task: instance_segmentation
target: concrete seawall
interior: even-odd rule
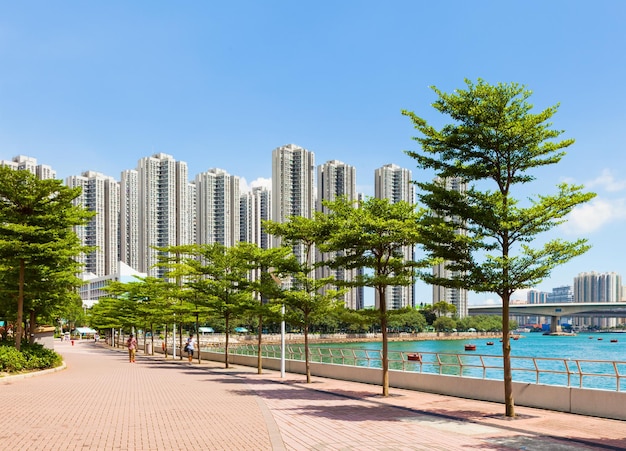
[[[626,392],[621,392],[513,382],[514,401],[517,405],[619,420],[626,420]],[[504,390],[502,381],[464,377],[389,370],[389,387],[413,390],[478,400],[504,403]],[[380,385],[382,380],[382,369],[311,362],[310,367],[312,376]],[[257,356],[229,355],[229,363],[253,367],[257,367]],[[301,361],[285,360],[285,372],[305,375],[305,363]],[[208,352],[203,351],[201,358],[224,363],[224,353]],[[280,370],[280,359],[264,357],[263,368]]]

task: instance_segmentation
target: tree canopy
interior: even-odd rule
[[[417,211],[415,205],[402,201],[393,203],[388,199],[368,198],[358,204],[341,198],[333,201],[323,203],[331,212],[327,217],[331,232],[328,238],[320,247],[321,251],[334,253],[333,260],[325,263],[332,267],[351,269],[364,269],[355,279],[342,282],[347,286],[360,286],[374,288],[377,300],[377,310],[381,327],[382,339],[382,378],[383,396],[387,396],[389,387],[387,325],[388,327],[387,294],[389,288],[395,286],[409,286],[415,282],[416,269],[427,265],[426,261],[415,261],[413,253],[407,256],[407,249],[411,249],[421,240],[420,229],[416,226],[422,213]]]
[[[81,253],[88,252],[91,248],[82,245],[72,227],[86,225],[94,213],[72,203],[81,194],[81,188],[71,188],[64,186],[60,180],[52,179],[41,180],[27,170],[14,170],[5,166],[0,166],[0,259],[2,267],[0,282],[2,293],[11,301],[5,305],[5,315],[15,321],[15,342],[18,349],[23,335],[23,314],[25,310],[31,312],[31,318],[39,314],[48,319],[67,303],[77,299],[74,290],[81,282],[76,275],[80,270],[76,259]]]
[[[583,238],[570,242],[560,239],[553,239],[542,245],[534,241],[537,236],[561,224],[575,207],[593,198],[595,194],[584,192],[582,186],[560,183],[553,194],[542,193],[530,198],[525,205],[518,198],[525,192],[520,188],[536,179],[532,171],[539,167],[557,164],[565,155],[564,149],[573,144],[573,139],[556,140],[563,132],[551,128],[550,118],[557,112],[558,104],[534,114],[528,101],[532,93],[521,85],[514,83],[489,84],[481,79],[474,83],[466,79],[466,89],[459,89],[450,94],[432,87],[438,98],[432,106],[452,121],[438,130],[412,112],[403,111],[421,135],[414,138],[422,150],[405,152],[415,159],[419,168],[435,171],[436,178],[432,181],[417,182],[419,199],[431,213],[420,218],[419,223],[423,238],[423,247],[429,256],[443,262],[457,276],[448,279],[425,273],[421,276],[428,282],[440,286],[462,287],[475,292],[492,292],[501,296],[503,308],[503,346],[506,416],[514,416],[509,335],[509,300],[513,291],[534,286],[549,276],[552,269],[585,252],[589,247]],[[466,190],[449,190],[445,183],[452,178],[469,185]]]

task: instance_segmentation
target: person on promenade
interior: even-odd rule
[[[191,364],[192,361],[195,348],[195,342],[194,335],[190,333],[189,339],[188,337],[186,344],[185,349],[187,352],[188,356],[188,360]]]
[[[137,342],[132,332],[126,342],[129,353],[129,362],[131,363],[135,363],[135,357],[137,345]]]

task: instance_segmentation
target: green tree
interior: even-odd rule
[[[519,203],[518,196],[530,196],[521,189],[536,178],[530,170],[558,163],[565,154],[562,150],[574,143],[572,139],[555,141],[563,132],[551,129],[549,119],[557,112],[558,104],[535,114],[531,112],[532,106],[527,101],[532,93],[516,83],[491,85],[479,79],[476,84],[466,79],[467,88],[448,94],[432,87],[438,97],[432,106],[441,114],[449,116],[452,122],[438,130],[412,112],[403,111],[422,135],[414,138],[421,146],[421,151],[407,151],[421,169],[434,170],[436,177],[434,181],[417,183],[420,189],[419,199],[433,214],[421,217],[420,224],[424,239],[424,247],[430,256],[446,262],[450,270],[459,272],[453,279],[443,279],[430,274],[423,274],[425,280],[436,285],[461,287],[477,292],[494,292],[502,299],[504,383],[506,416],[515,416],[513,396],[509,336],[509,303],[511,294],[516,290],[534,286],[549,276],[552,269],[585,252],[590,247],[581,239],[571,242],[557,239],[532,247],[537,236],[564,222],[566,215],[579,205],[593,198],[595,194],[582,192],[584,187],[560,183],[555,194],[543,194],[530,198],[526,204]],[[465,193],[446,189],[445,182],[449,179],[457,179],[469,185]]]
[[[309,331],[311,324],[335,308],[337,303],[344,295],[343,291],[329,288],[334,282],[334,276],[315,278],[315,271],[314,254],[317,246],[325,242],[328,236],[328,226],[325,214],[316,211],[314,218],[307,218],[299,216],[290,217],[287,222],[281,223],[270,221],[265,221],[264,226],[267,232],[273,236],[280,237],[284,244],[301,252],[300,259],[289,273],[291,289],[284,290],[281,300],[287,308],[287,319],[292,325],[302,329],[304,337],[304,345],[306,376],[307,383],[311,382],[309,350]]]
[[[449,317],[443,316],[438,318],[433,322],[433,326],[437,332],[447,332],[451,331],[456,328],[456,321]]]
[[[420,312],[414,308],[410,307],[403,307],[405,308],[390,311],[389,325],[398,329],[408,329],[412,332],[418,332],[424,330],[427,325],[426,320]]]
[[[437,319],[437,315],[434,311],[432,305],[425,305],[420,309],[420,313],[424,316],[428,325],[432,325],[435,320]]]
[[[297,263],[289,247],[283,246],[264,250],[255,244],[240,242],[238,246],[241,258],[248,261],[251,277],[251,288],[257,301],[256,305],[251,313],[257,317],[257,368],[258,374],[262,374],[262,341],[264,322],[267,319],[274,321],[281,321],[280,304],[284,297],[284,291],[281,281],[291,272],[297,268]]]
[[[163,270],[163,276],[168,282],[166,291],[167,295],[164,301],[170,315],[169,319],[172,323],[172,332],[177,325],[179,330],[178,341],[178,349],[182,348],[184,340],[183,327],[186,324],[194,323],[193,330],[198,331],[200,314],[206,316],[212,312],[207,304],[208,300],[206,293],[202,293],[197,289],[199,281],[208,276],[197,270],[204,262],[209,262],[203,256],[206,249],[200,245],[192,244],[155,248],[158,252],[158,261],[157,266]],[[201,352],[197,352],[198,362],[201,362]],[[200,339],[197,335],[197,344],[200,349]],[[165,337],[167,342],[167,324],[166,324]],[[182,360],[183,356],[181,352],[178,357]]]
[[[378,312],[372,309],[355,310],[344,308],[336,310],[336,313],[339,317],[342,324],[350,331],[360,333],[364,333],[371,330],[373,326],[378,320]]]
[[[418,262],[406,258],[404,251],[406,247],[412,247],[422,239],[416,224],[421,216],[416,210],[414,205],[402,201],[393,203],[388,199],[367,198],[357,206],[353,202],[343,199],[325,203],[331,212],[328,218],[331,230],[329,239],[321,247],[323,252],[335,252],[333,260],[326,263],[332,267],[350,269],[360,268],[365,270],[353,280],[342,282],[347,286],[360,286],[374,288],[379,305],[378,312],[382,335],[382,396],[388,396],[389,392],[387,321],[388,321],[386,290],[392,286],[408,286],[414,283],[416,267],[425,266],[425,262]]]
[[[19,351],[23,332],[23,317],[25,307],[31,310],[36,308],[51,310],[46,304],[46,300],[53,302],[64,302],[60,292],[70,293],[82,283],[76,276],[77,268],[76,259],[81,253],[88,252],[91,248],[82,246],[79,239],[73,230],[74,226],[86,225],[94,213],[72,203],[80,194],[82,189],[65,187],[61,180],[52,179],[40,180],[27,170],[14,170],[3,165],[0,169],[0,258],[3,262],[3,269],[15,275],[16,284],[11,287],[5,287],[2,291],[15,293],[16,305],[15,310],[15,345]],[[39,273],[45,275],[44,282],[54,296],[47,297],[34,275]],[[29,291],[29,284],[39,287],[34,291]],[[2,280],[11,280],[10,276]]]
[[[197,247],[190,252],[194,255],[185,260],[185,264],[189,267],[189,274],[182,277],[186,280],[185,285],[196,292],[198,305],[208,307],[210,311],[223,319],[225,324],[225,367],[229,368],[229,341],[231,329],[235,320],[256,307],[256,303],[249,278],[250,264],[246,255],[237,247],[227,247],[219,243],[195,246]]]
[[[457,311],[456,306],[452,304],[445,301],[440,301],[432,304],[432,310],[436,313],[438,317],[446,316],[446,315],[450,314],[454,316]]]

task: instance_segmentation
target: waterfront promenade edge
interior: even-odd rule
[[[283,379],[278,371],[264,370],[261,375],[253,368],[237,365],[227,369],[218,362],[206,360],[201,364],[138,353],[137,363],[129,363],[125,349],[84,341],[75,344],[63,343],[56,348],[65,360],[65,369],[31,377],[21,376],[0,378],[0,391],[5,407],[5,419],[0,435],[3,445],[14,450],[283,450],[449,450],[474,449],[505,450],[579,450],[626,450],[626,422],[518,406],[516,419],[504,418],[501,404],[392,388],[388,397],[379,396],[380,386],[318,377],[308,385],[301,374],[286,374]]]

